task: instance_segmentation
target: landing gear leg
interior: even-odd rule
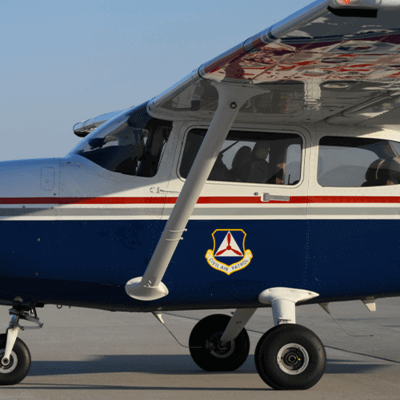
[[[41,324],[33,308],[33,316],[26,309],[16,308],[10,308],[11,319],[10,324],[6,334],[0,334],[0,385],[13,385],[22,381],[28,373],[30,368],[31,362],[30,352],[24,342],[17,337],[20,330],[25,328],[19,325],[20,318],[35,323],[41,328],[43,324]]]

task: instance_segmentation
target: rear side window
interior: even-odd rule
[[[325,137],[320,140],[319,146],[318,169],[317,179],[319,184],[324,187],[359,187],[391,185],[400,183],[400,160],[398,152],[400,148],[400,144],[392,141],[376,139],[371,139],[340,137]]]
[[[292,134],[239,131],[231,131],[226,139],[208,179],[214,181],[241,182],[252,183],[289,185],[295,185],[300,181],[301,173],[302,149],[302,138],[298,135]],[[206,133],[206,129],[193,129],[188,133],[185,144],[179,172],[182,178],[187,177]]]

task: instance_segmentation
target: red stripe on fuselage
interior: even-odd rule
[[[391,197],[379,196],[370,197],[360,196],[292,196],[289,201],[276,201],[272,200],[267,203],[262,202],[260,196],[235,197],[225,196],[205,196],[199,198],[197,204],[298,204],[339,203],[383,203],[390,204],[400,203],[400,197],[396,196]],[[32,198],[0,198],[0,205],[47,204],[57,204],[61,205],[74,204],[165,204],[173,204],[177,202],[177,197],[170,198],[156,197],[97,197],[93,198],[83,197],[65,197],[61,198],[53,197],[34,197]]]
[[[33,198],[0,198],[0,204],[59,204],[63,205],[68,204],[146,204],[162,204],[165,202],[163,198],[149,197],[98,197],[94,198],[78,197],[69,197],[61,198],[53,197],[55,198],[48,197],[42,198],[37,197]]]

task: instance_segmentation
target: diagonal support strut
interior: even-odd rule
[[[162,283],[162,279],[178,244],[199,197],[202,189],[212,169],[225,140],[241,107],[248,99],[266,91],[248,84],[244,85],[231,84],[220,82],[215,84],[218,91],[218,107],[196,158],[180,194],[143,277],[133,278],[126,283],[125,288],[128,295],[136,300],[149,301],[159,299],[166,296],[168,292],[167,287]]]

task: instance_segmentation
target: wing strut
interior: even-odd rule
[[[199,197],[202,189],[212,169],[229,131],[243,103],[252,97],[265,91],[250,85],[237,85],[220,82],[215,84],[218,91],[218,107],[193,165],[159,241],[143,277],[133,278],[126,283],[125,288],[128,295],[136,300],[149,301],[158,299],[168,295],[168,289],[161,281],[178,244]]]

